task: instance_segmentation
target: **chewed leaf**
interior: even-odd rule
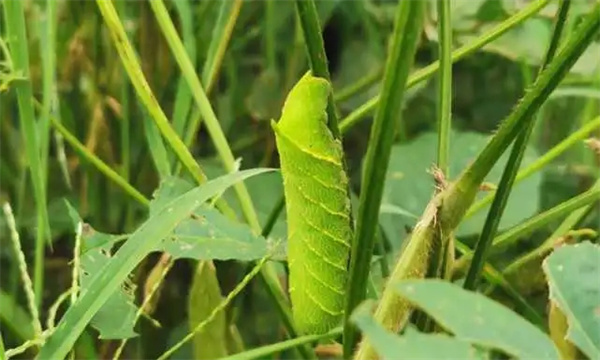
[[[134,321],[137,309],[133,302],[134,300],[134,290],[132,282],[127,279],[123,285],[109,297],[105,304],[101,307],[91,320],[90,325],[100,332],[99,338],[104,339],[123,339],[137,336],[134,330]],[[81,292],[85,292],[89,287],[94,276],[100,272],[109,261],[111,257],[108,247],[99,247],[87,252],[81,256],[81,263],[80,280]]]
[[[580,244],[563,246],[557,249],[543,261],[543,269],[548,281],[550,293],[550,299],[556,303],[561,311],[567,318],[568,326],[567,339],[574,344],[591,359],[600,359],[600,288],[599,284],[600,274],[600,247],[586,241]]]
[[[425,311],[443,327],[460,339],[489,348],[497,349],[520,359],[543,359],[548,360],[560,358],[554,344],[546,334],[511,310],[481,294],[468,291],[454,284],[439,280],[407,280],[394,285],[396,290],[403,296]]]
[[[81,333],[106,302],[126,281],[130,274],[148,254],[184,220],[188,217],[200,206],[225,189],[252,176],[269,171],[269,169],[254,169],[226,175],[210,181],[189,191],[167,203],[147,219],[124,243],[96,275],[92,276],[86,290],[82,292],[77,300],[67,311],[61,319],[55,330],[48,338],[40,350],[38,357],[42,359],[64,359]]]
[[[376,322],[369,311],[371,301],[367,302],[357,308],[352,316],[352,321],[359,327],[362,332],[368,339],[383,360],[396,360],[402,353],[402,357],[408,359],[421,359],[425,360],[442,358],[447,359],[459,359],[463,360],[476,359],[488,359],[486,352],[477,349],[466,341],[440,334],[423,334],[413,330],[407,329],[404,335],[399,336],[389,332]]]

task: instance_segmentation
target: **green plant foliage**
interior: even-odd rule
[[[445,329],[450,332],[456,337],[487,348],[499,350],[520,359],[560,359],[559,354],[549,337],[533,325],[509,309],[482,295],[465,290],[454,284],[438,280],[406,280],[394,285],[396,291],[423,310]]]
[[[208,317],[216,306],[222,301],[221,291],[219,285],[214,266],[211,262],[205,261],[200,261],[197,266],[195,271],[188,302],[190,329],[194,329],[197,325]],[[216,359],[227,355],[226,342],[226,313],[220,312],[217,316],[200,331],[196,333],[193,339],[194,358],[199,360],[210,359]]]
[[[568,322],[567,340],[575,344],[589,359],[596,359],[600,357],[600,288],[597,281],[600,277],[600,246],[586,241],[580,244],[563,246],[555,250],[543,263],[543,269],[548,281],[550,292],[550,301],[554,302],[566,317]]]
[[[392,360],[397,359],[400,355],[404,358],[409,359],[434,359],[438,358],[471,360],[488,358],[486,352],[476,348],[467,341],[440,334],[423,334],[411,328],[406,329],[403,335],[399,336],[389,332],[379,325],[371,315],[368,309],[372,306],[372,301],[367,301],[357,308],[352,316],[352,320],[369,339],[379,355],[385,360]]]
[[[57,328],[43,346],[39,355],[39,359],[47,359],[64,358],[86,326],[112,295],[123,283],[132,271],[147,254],[183,220],[191,215],[196,208],[233,184],[253,175],[268,171],[264,169],[254,169],[228,175],[211,181],[186,193],[165,205],[161,210],[152,216],[142,225],[135,232],[97,274],[92,277],[87,291],[83,292],[76,303],[65,314]]]
[[[251,230],[247,225],[231,220],[209,206],[200,206],[194,213],[194,215],[181,221],[170,234],[152,249],[153,252],[167,252],[174,258],[186,258],[200,260],[225,260],[234,259],[244,261],[256,260],[262,258],[271,250],[275,243],[253,234]],[[169,178],[163,181],[155,193],[154,198],[150,204],[150,214],[152,215],[158,212],[162,207],[193,188],[191,184],[179,178]],[[124,240],[129,237],[129,234],[107,234],[95,231],[90,226],[84,236],[84,251],[88,251]],[[280,259],[285,258],[285,250],[284,246],[279,246],[273,258]]]
[[[134,329],[135,323],[134,319],[138,308],[133,304],[135,287],[130,279],[126,279],[122,285],[109,297],[103,305],[96,313],[89,324],[99,332],[99,338],[104,339],[126,339],[137,335]],[[88,251],[81,256],[80,285],[80,290],[82,293],[88,290],[94,277],[102,271],[112,258],[109,245]]]
[[[290,270],[290,293],[294,318],[299,329],[308,334],[326,332],[338,324],[343,313],[345,288],[347,279],[347,269],[352,231],[350,220],[350,201],[348,193],[348,180],[342,166],[343,153],[341,145],[327,128],[326,106],[331,87],[326,80],[314,77],[309,72],[301,78],[288,95],[279,123],[272,122],[276,137],[284,184],[288,225],[288,262]]]

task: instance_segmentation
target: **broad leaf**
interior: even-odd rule
[[[568,321],[567,339],[574,344],[591,359],[600,359],[600,288],[599,284],[600,274],[600,247],[587,241],[580,244],[563,246],[555,250],[543,263],[543,270],[547,277],[550,290],[550,300],[555,302]]]
[[[136,313],[138,309],[134,304],[134,287],[132,282],[127,278],[121,286],[111,295],[108,298],[91,320],[90,325],[100,332],[99,338],[104,339],[123,339],[133,337],[137,335],[134,331],[134,321]],[[81,256],[81,265],[80,284],[82,293],[88,290],[95,275],[101,272],[111,259],[110,246],[99,248],[87,252]]]
[[[100,339],[123,339],[133,337],[137,335],[134,330],[134,319],[138,309],[134,304],[134,288],[132,282],[126,279],[123,285],[118,288],[108,299],[90,321],[90,325],[98,331]],[[112,242],[113,237],[95,232],[90,226],[84,226],[82,233],[82,250],[80,254],[79,283],[79,292],[82,293],[88,290],[92,278],[101,271],[106,264],[110,261]],[[73,234],[82,220],[78,212],[66,199],[65,202],[68,214],[72,222]],[[90,251],[85,251],[92,243],[95,247]],[[88,236],[91,240],[89,243],[85,241]]]
[[[431,316],[443,327],[459,338],[485,347],[497,349],[521,359],[560,359],[559,355],[550,338],[539,329],[511,310],[481,294],[468,291],[454,284],[439,280],[408,280],[394,285],[399,293]]]
[[[389,332],[376,322],[369,312],[371,302],[369,301],[357,308],[352,316],[352,320],[369,340],[377,353],[385,360],[394,360],[400,357],[408,359],[435,359],[439,358],[450,359],[461,359],[465,360],[474,359],[484,359],[488,358],[486,353],[473,347],[472,345],[465,341],[445,335],[439,334],[423,334],[409,328],[402,337]]]

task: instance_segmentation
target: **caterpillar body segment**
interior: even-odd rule
[[[340,142],[335,139],[327,127],[326,105],[332,87],[325,79],[314,77],[309,73],[303,76],[290,92],[285,102],[280,121],[272,123],[280,159],[284,188],[288,226],[288,257],[290,294],[294,319],[299,331],[308,334],[320,334],[328,331],[339,324],[343,315],[345,292],[348,275],[347,269],[352,232],[348,191],[348,179],[343,167],[343,150]]]

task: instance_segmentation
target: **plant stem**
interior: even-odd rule
[[[569,39],[555,58],[539,76],[534,84],[517,105],[514,110],[502,123],[494,136],[471,165],[464,170],[457,181],[452,184],[442,199],[444,205],[441,210],[439,219],[446,228],[453,229],[458,225],[474,198],[481,183],[499,158],[522,129],[527,126],[537,111],[555,88],[566,75],[571,67],[593,40],[600,25],[600,4],[596,4],[591,11],[583,20],[578,29]]]
[[[36,128],[34,107],[32,103],[33,95],[29,69],[29,58],[24,9],[24,2],[20,0],[7,0],[3,2],[4,18],[6,22],[6,29],[12,64],[14,72],[18,73],[26,80],[14,82],[13,86],[16,90],[21,128],[24,139],[26,156],[30,170],[34,194],[37,218],[37,229],[35,245],[33,286],[37,308],[41,306],[43,297],[45,240],[50,242],[50,229],[46,204],[46,194],[44,182],[44,172],[43,165],[40,161],[40,150],[38,146],[39,135]]]
[[[230,172],[234,170],[235,160],[227,141],[209,101],[195,72],[194,68],[186,51],[169,16],[168,12],[162,0],[151,0],[150,4],[161,29],[177,62],[197,104],[204,119],[209,132],[226,171]],[[249,224],[254,231],[258,233],[260,231],[260,227],[252,201],[246,187],[243,183],[237,183],[234,187],[244,215]],[[198,182],[205,182],[205,178]],[[185,146],[182,141],[182,146]]]
[[[309,62],[314,76],[324,78],[328,81],[331,82],[324,46],[318,15],[314,0],[296,0],[295,3],[309,57]],[[332,93],[328,99],[327,109],[328,127],[336,140],[341,138],[335,106]]]
[[[141,204],[145,206],[148,206],[150,202],[147,198],[131,185],[126,180],[90,151],[54,117],[50,117],[51,124],[63,137],[72,147],[79,156],[89,162],[99,171],[121,188],[134,199]]]
[[[493,239],[496,233],[514,183],[518,170],[520,166],[530,137],[535,125],[536,116],[532,116],[532,118],[524,127],[519,134],[511,151],[511,153],[502,175],[499,186],[487,217],[481,234],[476,245],[470,267],[463,285],[464,289],[474,290],[477,285]],[[560,40],[570,5],[570,0],[561,0],[556,24],[545,59],[540,70],[543,71],[553,59]]]
[[[348,287],[344,317],[344,357],[348,359],[357,341],[356,328],[350,323],[350,317],[353,311],[360,302],[364,300],[378,222],[378,216],[387,168],[396,130],[397,119],[399,115],[404,94],[409,71],[413,64],[418,38],[421,33],[424,10],[424,3],[419,1],[404,1],[399,3],[396,14],[392,45],[386,66],[381,97],[382,101],[379,108],[372,126],[369,144],[365,158],[362,185],[363,190],[360,194],[356,232],[354,241],[352,245]]]
[[[451,17],[450,0],[437,0],[438,18],[439,25],[438,27],[440,36],[439,43],[440,65],[438,103],[438,149],[437,166],[445,176],[449,176],[448,170],[450,134],[451,128],[452,90],[452,62],[451,58],[452,38]]]

